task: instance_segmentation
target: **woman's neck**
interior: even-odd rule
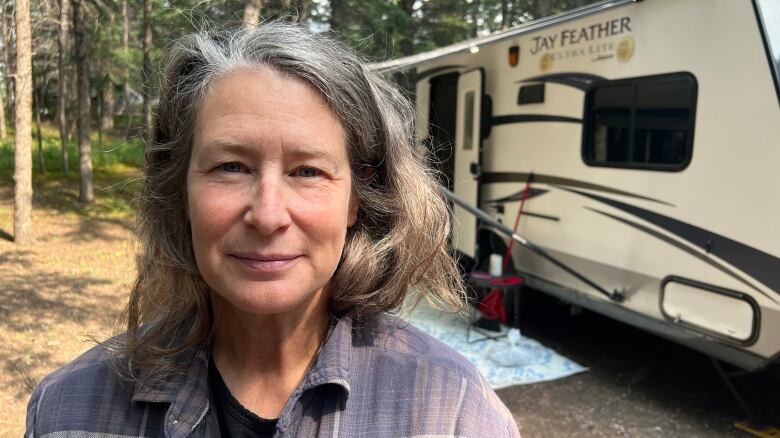
[[[329,318],[326,303],[313,302],[301,311],[283,315],[250,315],[238,311],[229,304],[216,297],[215,306],[216,331],[212,349],[215,364],[232,395],[246,408],[263,418],[277,418],[291,394],[301,383],[314,362],[327,333]]]

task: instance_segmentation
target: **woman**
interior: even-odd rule
[[[517,436],[515,421],[478,372],[460,355],[385,312],[396,310],[414,289],[419,297],[457,308],[461,289],[454,263],[445,250],[448,233],[447,208],[431,177],[416,157],[410,137],[412,114],[405,100],[392,86],[365,68],[350,51],[331,40],[290,25],[267,24],[253,30],[193,35],[174,45],[167,65],[139,204],[140,267],[128,305],[126,333],[96,347],[43,380],[32,395],[28,409],[27,436],[54,434],[133,436]]]

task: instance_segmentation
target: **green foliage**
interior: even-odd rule
[[[92,139],[92,159],[95,172],[110,172],[127,171],[140,168],[143,163],[144,149],[143,144],[137,140],[123,140],[104,136],[103,145],[99,147],[97,133],[93,133]],[[58,178],[63,178],[60,141],[57,129],[53,126],[44,124],[42,132],[42,147],[47,174],[43,175],[39,166],[38,153],[37,128],[33,125],[33,136],[32,153],[34,177],[47,179]],[[0,179],[9,181],[12,177],[14,170],[14,153],[13,130],[4,140],[0,142]],[[79,166],[78,147],[76,142],[72,141],[68,145],[69,164],[70,168],[68,179],[78,180],[78,170]]]
[[[295,17],[296,7],[309,11],[303,23],[316,31],[325,31],[330,27],[332,11],[331,5],[338,1],[342,12],[335,35],[373,60],[382,60],[430,50],[466,39],[499,31],[503,22],[501,0],[265,0],[261,14],[264,19],[282,19]],[[154,99],[160,79],[161,59],[167,47],[178,38],[199,29],[240,26],[247,0],[152,0],[153,48],[151,52],[153,76],[149,84],[143,84],[141,76],[142,52],[143,8],[141,0],[128,0],[129,44],[127,50],[122,46],[123,24],[121,0],[86,0],[86,9],[91,81],[93,89],[92,116],[97,118],[101,92],[107,87],[114,86],[118,115],[124,113],[123,83],[128,82],[134,95],[131,111],[140,115],[140,93],[148,91]],[[45,121],[55,121],[58,87],[58,66],[59,2],[39,2],[34,17],[34,61],[37,89],[42,90],[42,116]],[[515,25],[536,18],[540,13],[555,14],[596,0],[502,0],[508,6],[508,25]],[[76,117],[74,83],[69,83],[68,116]],[[69,82],[75,76],[72,41],[67,55]]]
[[[419,22],[418,31],[415,37],[415,52],[422,52],[444,46],[470,38],[472,25],[468,21],[471,5],[465,2],[454,2],[446,0],[429,0],[422,3],[417,19]]]
[[[341,0],[343,15],[343,24],[339,29],[334,29],[337,37],[366,56],[373,59],[385,59],[403,56],[401,45],[405,39],[409,37],[412,24],[411,18],[401,9],[397,0]],[[315,10],[312,13],[310,18],[317,28],[326,29],[330,27],[331,10]]]
[[[419,53],[475,37],[492,33],[502,29],[502,0],[414,0],[411,14],[406,13],[402,7],[403,0],[340,0],[344,12],[341,25],[337,32],[338,37],[361,52],[375,59],[389,59],[405,55],[401,48],[405,42],[410,42],[413,53]],[[508,8],[507,25],[512,26],[537,18],[541,10],[548,14],[555,14],[593,2],[598,0],[506,0]],[[325,28],[329,22],[331,11],[325,9],[323,14],[312,14],[312,18]]]

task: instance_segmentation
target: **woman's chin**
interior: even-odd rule
[[[291,288],[286,287],[272,288],[266,287],[261,290],[251,291],[240,294],[232,294],[228,296],[215,292],[216,301],[229,308],[228,314],[254,315],[259,317],[290,316],[298,316],[307,315],[317,311],[319,307],[327,308],[326,304],[321,297],[321,289],[315,292],[301,293],[291,292]]]

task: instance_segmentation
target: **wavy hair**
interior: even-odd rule
[[[191,231],[184,211],[187,204],[186,181],[196,116],[215,80],[240,68],[272,68],[309,82],[321,93],[345,130],[354,191],[360,203],[356,223],[348,230],[342,258],[329,286],[331,313],[340,316],[352,316],[357,322],[375,313],[398,310],[409,294],[456,311],[462,308],[463,289],[457,267],[448,250],[450,227],[449,204],[443,199],[431,170],[415,151],[412,130],[414,113],[409,102],[394,85],[367,68],[355,53],[338,42],[295,25],[268,22],[256,28],[214,32],[198,32],[175,42],[169,50],[151,140],[146,150],[143,185],[138,202],[139,267],[126,311],[126,333],[119,349],[126,360],[123,370],[136,379],[139,371],[158,379],[175,371],[175,356],[189,349],[208,347],[215,330],[210,290],[198,271],[193,251]]]

